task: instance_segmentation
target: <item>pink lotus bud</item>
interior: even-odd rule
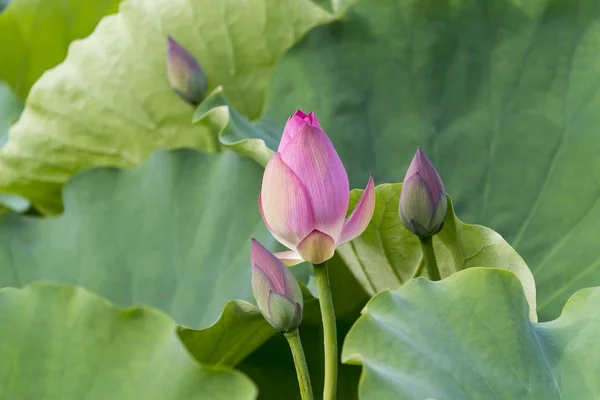
[[[405,176],[400,198],[399,212],[403,225],[420,238],[432,236],[441,230],[447,213],[447,200],[445,190],[441,179],[435,168],[419,147]]]
[[[288,265],[294,265],[304,260],[317,265],[332,257],[336,248],[360,235],[366,228],[373,214],[375,205],[375,194],[373,181],[371,176],[365,191],[351,215],[345,218],[349,202],[349,183],[346,171],[330,140],[321,127],[314,113],[306,114],[298,110],[287,122],[277,151],[266,166],[259,198],[259,207],[263,220],[274,237],[292,251],[275,254]]]
[[[167,76],[172,89],[184,100],[192,105],[196,105],[200,103],[204,97],[207,87],[206,77],[200,66],[194,57],[185,49],[181,46],[172,38],[168,36]]]
[[[303,308],[303,298],[301,290],[295,278],[285,265],[257,241],[252,239],[251,253],[252,283],[253,294],[264,317],[273,327],[281,332],[289,332],[294,330],[301,324]]]

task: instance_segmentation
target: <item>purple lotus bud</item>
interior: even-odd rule
[[[437,233],[442,229],[447,210],[447,200],[443,183],[434,166],[419,147],[409,167],[405,177],[400,197],[399,212],[403,225],[420,238],[428,237]]]
[[[294,276],[283,263],[257,241],[252,238],[251,255],[252,279],[252,289],[259,308],[267,321],[277,330],[284,333],[293,331],[301,324],[303,308],[303,298],[301,290]]]
[[[304,260],[317,265],[333,257],[335,249],[357,237],[365,231],[374,212],[376,198],[373,180],[370,176],[366,189],[351,215],[345,218],[349,202],[349,183],[346,171],[332,143],[321,127],[314,113],[306,114],[299,109],[287,122],[277,151],[268,162],[263,177],[261,192],[259,199],[259,208],[266,226],[276,239],[291,250],[275,254],[288,265],[296,264]]]
[[[177,43],[173,38],[169,36],[168,41],[167,73],[169,82],[173,90],[185,101],[193,105],[197,105],[203,100],[207,87],[207,83],[205,74],[196,60],[190,53]]]

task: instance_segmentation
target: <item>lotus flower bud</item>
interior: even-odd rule
[[[289,332],[295,330],[301,323],[303,308],[303,298],[301,290],[295,278],[285,265],[257,241],[252,239],[251,253],[252,283],[253,294],[264,317],[273,327],[281,332]]]
[[[169,82],[173,90],[184,100],[192,105],[196,105],[200,103],[204,97],[207,87],[206,77],[200,66],[194,57],[171,37],[168,37],[167,73]]]
[[[277,151],[268,162],[264,173],[259,201],[260,212],[267,227],[276,239],[291,250],[275,255],[288,265],[293,265],[305,260],[314,264],[320,264],[332,257],[336,248],[360,235],[366,228],[373,214],[375,205],[375,191],[372,177],[370,177],[366,189],[351,215],[345,218],[349,202],[349,183],[346,171],[330,140],[321,127],[314,113],[306,114],[298,110],[287,122]]]
[[[433,165],[419,147],[409,167],[405,177],[400,197],[399,212],[403,225],[420,238],[428,237],[437,233],[442,229],[447,210],[447,200],[445,190],[441,179]]]

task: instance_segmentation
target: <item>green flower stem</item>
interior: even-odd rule
[[[300,338],[299,331],[298,329],[284,334],[289,344],[293,357],[296,369],[299,386],[302,400],[313,400],[313,393],[308,369],[304,352]]]
[[[432,243],[432,236],[420,239],[421,247],[423,253],[423,257],[425,261],[425,265],[427,269],[429,277],[433,281],[437,281],[441,280],[439,271]]]
[[[337,390],[338,347],[337,343],[336,320],[327,267],[327,261],[323,263],[314,265],[314,270],[318,291],[320,307],[323,322],[324,338],[325,372],[324,383],[323,400],[336,400]]]

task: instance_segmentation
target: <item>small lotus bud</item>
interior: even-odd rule
[[[172,38],[168,37],[167,73],[169,82],[173,90],[185,101],[193,105],[198,105],[203,99],[206,92],[207,86],[206,76],[195,58]]]
[[[252,238],[251,255],[252,279],[252,289],[259,308],[267,321],[277,330],[284,333],[294,331],[301,324],[303,308],[303,298],[301,290],[294,276],[283,263],[257,241]]]
[[[428,237],[437,233],[442,229],[447,210],[447,200],[445,190],[442,181],[433,165],[419,147],[409,167],[405,177],[400,197],[399,212],[403,225],[420,238]]]

